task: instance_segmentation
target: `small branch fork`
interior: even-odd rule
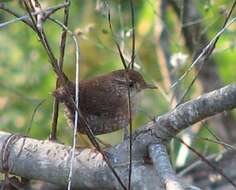
[[[5,3],[0,3],[0,9],[1,9],[16,17],[16,18],[4,23],[2,23],[0,24],[0,28],[2,28],[19,21],[21,21],[28,25],[29,26],[34,30],[33,26],[30,20],[29,19],[30,16],[29,15],[21,16],[16,11],[11,9],[7,7]],[[66,3],[62,3],[52,7],[50,7],[46,9],[38,11],[37,11],[30,13],[34,16],[38,15],[43,13],[43,19],[44,21],[51,15],[57,11],[68,6],[70,4]]]

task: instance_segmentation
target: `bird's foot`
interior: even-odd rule
[[[96,140],[102,145],[103,145],[102,149],[111,148],[112,146],[112,145],[102,140],[97,137],[96,136]]]

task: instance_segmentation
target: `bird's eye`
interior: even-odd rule
[[[129,84],[129,86],[130,88],[134,87],[134,81],[130,81]]]

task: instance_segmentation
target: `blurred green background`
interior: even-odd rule
[[[31,29],[21,22],[17,22],[0,29],[0,130],[7,131],[13,133],[24,133],[27,127],[30,123],[33,112],[36,107],[43,99],[47,100],[38,108],[33,120],[29,136],[39,139],[47,139],[49,135],[50,131],[53,98],[51,94],[55,87],[55,81],[56,77],[48,61],[47,56],[40,43],[36,35]],[[104,5],[104,1],[86,0],[77,0],[72,2],[70,12],[69,25],[69,29],[78,34],[80,49],[80,78],[85,79],[98,75],[122,68],[122,65],[110,31],[108,26],[107,9]],[[136,51],[136,59],[139,70],[148,82],[157,84],[168,93],[170,89],[165,89],[163,82],[165,78],[160,70],[158,51],[159,46],[156,34],[158,19],[157,0],[135,0]],[[236,24],[233,24],[225,33],[217,45],[215,53],[212,55],[218,66],[218,73],[225,84],[234,82],[236,78],[236,63],[235,65],[236,54],[235,44]],[[115,35],[124,50],[125,55],[129,57],[131,52],[131,39],[130,32],[131,24],[129,2],[124,0],[116,1],[109,1],[112,19],[112,23]],[[199,12],[202,16],[200,23],[204,26],[205,32],[210,40],[218,32],[225,18],[222,14],[222,10],[227,10],[231,4],[230,0],[211,1],[195,0],[195,4]],[[171,109],[168,99],[159,91],[146,91],[140,104],[138,113],[134,121],[134,126],[139,127],[152,119],[153,117],[164,113]],[[188,56],[187,65],[191,64],[192,60],[192,56],[185,47],[185,43],[181,36],[180,23],[170,5],[167,10],[168,16],[165,24],[168,28],[168,32],[170,36],[170,54],[182,52]],[[61,28],[48,20],[44,25],[51,46],[56,56],[59,56],[59,47]],[[65,60],[64,69],[70,79],[74,79],[75,72],[75,64],[74,60],[75,54],[74,45],[71,37],[68,37]],[[60,112],[58,128],[58,141],[71,143],[71,129],[67,127],[63,114],[63,106],[60,106]],[[119,143],[122,136],[120,132],[113,134],[105,135],[106,142],[113,143]],[[23,15],[26,15],[18,1],[13,1],[6,4],[10,7]],[[2,23],[15,18],[0,9],[0,22]],[[64,1],[49,0],[51,1],[41,1],[44,7],[49,7]],[[186,89],[189,82],[193,77],[191,73],[181,84],[181,89]],[[188,96],[188,100],[195,96],[195,91],[199,91],[199,85],[194,85],[193,89]],[[61,10],[52,16],[62,21],[63,19],[63,11]],[[186,65],[179,71],[172,70],[178,77],[186,70]]]

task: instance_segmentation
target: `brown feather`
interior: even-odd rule
[[[136,71],[130,70],[117,70],[105,75],[99,76],[88,80],[84,80],[80,82],[79,87],[79,108],[83,116],[86,120],[89,126],[92,130],[95,135],[103,134],[112,132],[117,130],[123,128],[128,125],[129,121],[128,104],[128,85],[131,93],[132,115],[133,114],[136,103],[137,105],[135,96],[144,89],[148,86],[144,80],[141,74]],[[66,116],[68,120],[69,125],[73,125],[74,117],[74,111],[73,106],[68,100],[64,87],[61,87],[52,93],[59,101],[65,103],[65,110]],[[73,95],[73,100],[75,97],[75,84],[69,81],[67,87]],[[85,133],[84,129],[86,124],[79,118],[78,127],[78,132]]]

